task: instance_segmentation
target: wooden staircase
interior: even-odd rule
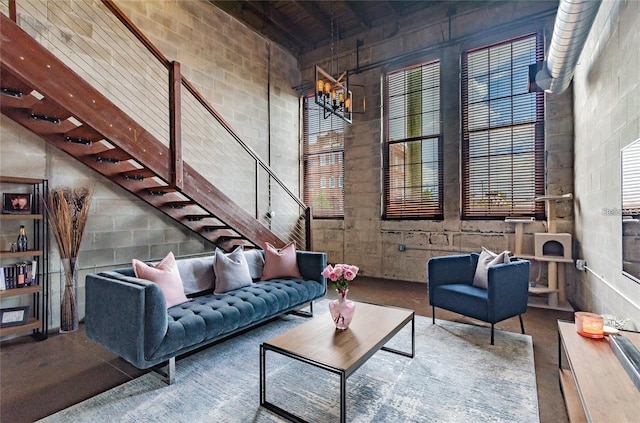
[[[181,159],[180,151],[173,150],[163,144],[26,33],[4,14],[0,14],[0,108],[2,113],[180,223],[220,247],[228,251],[237,245],[263,248],[265,241],[281,247],[285,242],[263,225],[252,215],[244,210]]]

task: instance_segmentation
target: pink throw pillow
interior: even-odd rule
[[[157,284],[160,288],[164,295],[166,303],[168,308],[182,303],[189,300],[185,295],[183,285],[173,253],[169,252],[165,258],[154,267],[152,267],[141,261],[136,259],[132,260],[133,269],[137,278],[149,280]]]
[[[302,279],[298,268],[295,241],[292,241],[279,250],[267,242],[265,252],[265,262],[261,279],[262,281],[279,278],[291,278]]]

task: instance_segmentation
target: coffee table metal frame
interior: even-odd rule
[[[316,359],[312,359],[280,347],[274,346],[269,344],[270,340],[265,342],[260,345],[260,405],[265,408],[293,422],[306,423],[305,420],[278,406],[266,400],[266,352],[271,351],[313,366],[333,373],[339,375],[340,379],[340,423],[346,423],[346,384],[347,378],[359,368],[372,356],[379,350],[384,350],[407,357],[414,358],[415,354],[415,312],[411,310],[398,309],[409,312],[405,319],[398,321],[397,325],[381,337],[379,341],[362,355],[361,359],[355,365],[348,369],[343,368],[330,365]],[[411,352],[408,352],[383,346],[406,326],[411,321]],[[367,303],[357,303],[366,306]],[[389,307],[387,306],[376,306],[379,307]]]

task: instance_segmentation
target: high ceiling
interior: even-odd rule
[[[297,54],[304,53],[329,44],[334,40],[341,39],[394,22],[400,24],[402,20],[414,14],[429,11],[442,17],[456,13],[456,8],[473,5],[475,7],[481,6],[487,0],[465,1],[458,0],[434,1],[371,0],[367,1],[335,0],[316,1],[284,0],[255,1],[251,0],[236,1],[218,0],[209,1],[270,39]]]

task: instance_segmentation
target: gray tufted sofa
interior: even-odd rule
[[[143,369],[154,367],[166,376],[169,384],[173,382],[175,370],[175,357],[220,340],[267,321],[281,314],[295,311],[309,303],[313,313],[312,302],[326,295],[326,279],[320,274],[326,265],[326,253],[297,251],[298,266],[302,279],[278,279],[257,282],[250,286],[219,294],[208,292],[190,294],[191,300],[167,309],[163,293],[155,283],[136,278],[132,268],[128,268],[91,274],[86,277],[86,308],[85,325],[87,336],[137,367]],[[191,275],[185,275],[179,266],[181,277],[187,280]],[[166,373],[156,367],[167,364]]]

